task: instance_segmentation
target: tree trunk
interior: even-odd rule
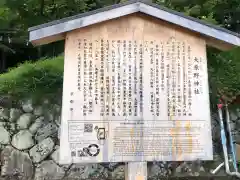
[[[38,58],[41,58],[42,53],[42,49],[40,45],[39,47],[37,47],[38,54]]]
[[[5,62],[6,62],[6,58],[4,50],[2,50],[1,53],[0,66],[0,73],[3,73],[4,72],[6,67]]]
[[[43,16],[44,14],[44,7],[45,3],[44,0],[41,0],[41,1],[40,5],[41,3],[40,10],[40,15]]]
[[[51,17],[51,18],[55,19],[56,18],[56,15],[55,13],[56,9],[55,0],[52,0],[52,4],[53,8],[51,12],[51,15],[55,17],[55,18]]]

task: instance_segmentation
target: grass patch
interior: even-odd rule
[[[44,98],[47,98],[53,100],[57,100],[61,99],[62,88],[63,82],[64,58],[62,56],[49,59],[42,59],[34,63],[30,62],[26,62],[20,65],[16,68],[10,69],[9,72],[0,75],[0,96],[7,96],[14,97],[14,99],[19,100],[26,98],[32,98],[35,103]]]

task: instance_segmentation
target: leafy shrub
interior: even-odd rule
[[[63,76],[63,68],[64,60],[62,56],[50,59],[42,59],[34,63],[28,62],[24,62],[26,63],[20,65],[16,68],[10,69],[9,72],[0,75],[0,95],[5,96],[7,95],[13,97],[17,100],[18,99],[29,98],[33,98],[34,102],[40,100],[44,98],[48,98],[53,99],[51,98],[61,97],[62,90]]]
[[[209,80],[211,95],[212,104],[216,105],[216,99],[220,97],[220,96],[230,103],[235,98],[240,95],[240,48],[236,48],[232,50],[225,52],[212,52],[211,50],[208,56],[208,62]]]

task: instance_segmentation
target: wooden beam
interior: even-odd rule
[[[34,46],[38,46],[47,44],[58,41],[66,39],[65,38],[65,34],[59,34],[57,35],[51,36],[36,40],[35,40],[31,42],[33,45]]]
[[[125,6],[115,9],[113,9],[99,13],[75,19],[70,20],[63,23],[60,20],[58,24],[57,24],[37,29],[30,30],[30,40],[31,42],[43,39],[49,37],[57,35],[62,35],[63,33],[88,26],[102,22],[112,19],[118,18],[126,15],[134,13],[138,11],[138,8],[137,8],[139,4],[138,3],[136,4],[132,4],[129,6]]]
[[[225,42],[214,39],[213,38],[205,37],[207,45],[210,45],[208,46],[213,47],[223,51],[227,51],[232,49],[233,48],[237,46],[227,43],[225,43]]]
[[[147,180],[147,162],[131,162],[127,164],[126,163],[125,172],[125,180]]]
[[[141,3],[139,7],[140,8],[140,12],[145,13],[152,16],[166,21],[187,29],[192,31],[198,33],[202,34],[204,36],[208,36],[222,41],[226,43],[227,44],[231,44],[235,45],[240,46],[240,37],[236,35],[234,35],[232,31],[230,34],[230,31],[228,32],[224,29],[210,25],[206,24],[199,20],[191,17],[182,16],[181,14],[174,11],[167,11],[163,9],[159,9],[155,7],[149,6],[143,3]]]

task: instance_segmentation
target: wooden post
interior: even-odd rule
[[[147,180],[147,162],[129,162],[131,163],[127,163],[125,169],[125,180]]]
[[[147,180],[147,162],[143,160],[143,157],[138,157],[140,158],[135,161],[137,162],[130,162],[125,165],[125,180]],[[141,143],[143,142],[143,138],[141,135],[140,139]],[[141,127],[143,133],[143,127]],[[142,114],[141,114],[142,116],[144,115]]]

